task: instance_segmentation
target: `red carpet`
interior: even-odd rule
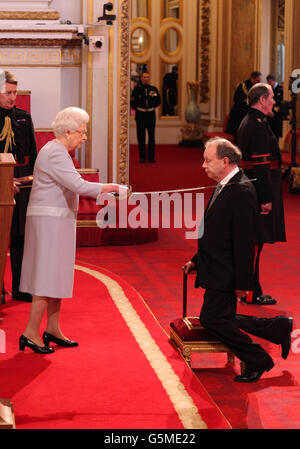
[[[136,145],[130,145],[130,183],[134,191],[145,191],[166,190],[195,187],[202,185],[201,180],[206,180],[210,186],[213,182],[206,177],[201,169],[203,149],[194,147],[187,148],[174,145],[165,145],[157,146],[156,153],[156,158],[157,162],[153,164],[149,163],[139,163],[138,156],[138,149]]]
[[[109,270],[109,275],[120,283],[154,339],[197,406],[200,415],[210,428],[227,428],[228,424],[234,429],[300,429],[300,371],[299,367],[300,335],[299,277],[300,255],[300,237],[299,230],[300,196],[288,195],[284,186],[286,222],[288,243],[265,246],[262,256],[261,274],[264,290],[277,298],[278,304],[266,307],[239,304],[239,312],[261,316],[285,315],[294,317],[293,346],[289,357],[285,362],[280,356],[280,348],[263,341],[259,342],[271,353],[276,366],[256,384],[242,385],[232,381],[240,366],[233,368],[226,365],[226,356],[222,354],[192,355],[192,371],[169,343],[168,339],[151,315],[153,314],[162,328],[168,333],[170,321],[181,315],[182,272],[180,268],[196,251],[196,241],[184,239],[184,231],[179,229],[159,229],[159,241],[143,245],[119,247],[77,248],[77,260],[79,264],[88,263]],[[108,428],[123,424],[127,428],[154,426],[166,428],[182,424],[169,399],[160,404],[161,398],[166,398],[166,390],[152,373],[144,380],[144,372],[137,367],[148,365],[138,348],[138,358],[133,360],[132,352],[123,344],[124,357],[120,350],[124,336],[124,324],[106,290],[84,273],[76,272],[75,298],[64,303],[63,324],[67,336],[80,340],[80,348],[72,350],[60,350],[50,356],[39,358],[38,365],[32,363],[38,356],[30,353],[20,354],[17,350],[16,340],[27,318],[28,305],[9,301],[0,311],[5,314],[2,326],[8,326],[8,354],[1,354],[1,380],[5,371],[5,381],[0,384],[0,397],[10,397],[17,406],[17,426],[30,428],[58,426],[75,427],[82,426]],[[157,149],[157,164],[139,164],[137,154],[131,151],[130,182],[137,191],[193,187],[211,184],[201,170],[201,149],[164,146]],[[203,292],[194,289],[190,278],[188,293],[188,314],[198,316]],[[124,393],[126,403],[116,407],[114,402],[106,400],[102,408],[103,390],[112,389],[114,401],[121,402],[117,391]],[[138,389],[131,380],[132,370],[138,370]],[[90,410],[88,403],[96,394],[94,414]],[[110,346],[100,347],[105,336],[111,341]],[[59,377],[56,372],[54,357],[59,361]],[[114,321],[121,327],[116,337]],[[51,393],[51,400],[46,401],[47,387]],[[90,346],[92,336],[96,339],[98,345]],[[131,335],[132,348],[138,345]],[[80,381],[71,384],[75,377],[80,375]],[[120,424],[115,424],[112,410]],[[147,404],[143,401],[147,383],[146,394]],[[143,298],[151,312],[145,306],[139,295]],[[132,393],[128,401],[127,389]],[[34,409],[30,402],[33,394]],[[54,374],[59,381],[53,382]],[[76,351],[82,356],[77,358]],[[93,369],[97,365],[97,374]],[[51,372],[51,381],[47,376]],[[68,399],[68,406],[63,402]]]
[[[1,373],[0,397],[9,398],[13,403],[17,429],[97,429],[179,429],[230,428],[228,424],[205,390],[174,348],[168,342],[168,338],[136,291],[120,278],[105,270],[85,264],[77,265],[74,298],[63,302],[62,327],[66,335],[81,342],[79,347],[70,349],[56,347],[56,353],[44,356],[32,353],[28,348],[24,353],[18,351],[18,337],[22,332],[27,319],[30,305],[9,300],[1,309],[2,327],[6,334],[7,350],[1,357],[0,369]],[[5,281],[9,284],[9,270]]]

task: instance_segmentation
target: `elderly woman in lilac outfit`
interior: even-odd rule
[[[53,124],[53,128],[56,139],[46,144],[40,151],[36,160],[34,171],[34,178],[27,211],[24,252],[20,287],[20,291],[32,293],[33,297],[28,322],[23,334],[19,340],[19,349],[23,350],[28,347],[35,352],[44,354],[55,351],[50,346],[51,342],[67,347],[79,346],[77,342],[70,340],[62,333],[59,320],[62,298],[72,298],[73,291],[76,239],[76,218],[78,207],[79,195],[93,197],[98,201],[101,193],[115,192],[119,194],[127,193],[127,187],[111,183],[103,184],[85,181],[76,170],[68,152],[80,146],[87,138],[87,124],[89,120],[88,114],[80,108],[70,107],[59,112]],[[47,327],[43,335],[43,342],[40,336],[40,324],[47,310]]]

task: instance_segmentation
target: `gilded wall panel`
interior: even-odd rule
[[[256,0],[232,0],[232,22],[231,61],[231,84],[230,89],[232,98],[236,86],[243,80],[247,79],[252,71],[260,69],[255,66],[255,61],[256,21]]]

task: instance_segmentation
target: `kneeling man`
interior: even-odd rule
[[[241,153],[238,148],[225,139],[215,138],[207,142],[205,149],[203,167],[209,177],[218,183],[216,188],[208,203],[204,213],[204,228],[203,235],[198,238],[198,251],[192,259],[184,265],[187,273],[193,269],[197,270],[195,286],[205,288],[204,300],[200,315],[200,323],[221,341],[242,361],[247,365],[245,374],[236,376],[235,380],[239,382],[256,382],[264,372],[272,369],[274,365],[272,358],[260,345],[253,342],[249,336],[240,330],[281,345],[283,359],[287,358],[291,344],[292,318],[281,316],[270,318],[260,318],[236,314],[237,299],[244,296],[253,289],[255,248],[258,239],[257,230],[258,208],[255,188],[239,167],[241,159]]]

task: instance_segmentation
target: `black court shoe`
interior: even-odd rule
[[[20,351],[24,351],[26,346],[27,347],[29,348],[33,351],[40,354],[46,354],[53,353],[54,351],[54,349],[49,347],[44,346],[44,347],[38,345],[23,335],[21,335],[19,339],[19,349]]]
[[[45,331],[43,334],[43,339],[45,346],[49,347],[50,342],[56,343],[57,345],[65,347],[75,347],[79,345],[78,342],[67,339],[61,339],[57,337],[56,337],[49,333]]]

